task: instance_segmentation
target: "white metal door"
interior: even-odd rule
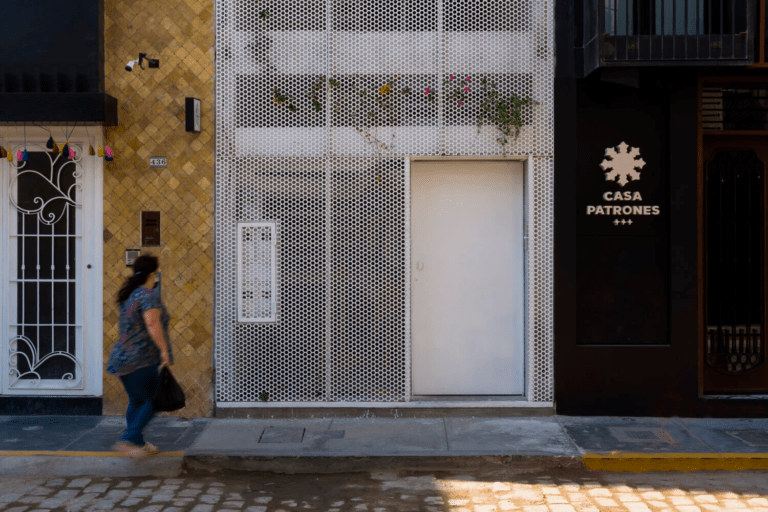
[[[470,161],[418,161],[411,164],[412,222],[412,379],[414,395],[514,395],[523,393],[524,345],[524,208],[524,168],[522,162]]]
[[[27,144],[29,162],[1,161],[0,190],[3,203],[0,230],[5,249],[0,260],[2,264],[2,343],[0,354],[3,376],[0,380],[0,391],[5,394],[97,395],[101,393],[102,330],[101,247],[99,234],[101,224],[101,168],[87,152],[87,144],[71,143],[76,152],[76,159],[70,159],[51,153],[42,144]]]

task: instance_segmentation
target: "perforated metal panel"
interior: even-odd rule
[[[331,211],[330,234],[330,370],[331,400],[357,400],[386,401],[402,399],[406,396],[405,345],[405,287],[408,268],[405,246],[405,191],[404,164],[403,160],[335,158],[329,162]]]
[[[403,401],[410,397],[409,182],[406,156],[532,155],[528,179],[529,273],[529,399],[550,401],[552,396],[551,363],[551,216],[553,70],[552,0],[290,0],[216,0],[216,348],[217,402],[254,402],[266,391],[270,401]],[[237,223],[275,222],[278,243],[275,254],[277,310],[274,323],[238,323],[237,262]],[[488,122],[478,129],[478,117],[492,83],[502,96],[516,95],[534,100],[522,107],[520,133],[501,145],[502,132]]]
[[[554,271],[553,260],[553,223],[554,219],[553,204],[553,182],[554,162],[551,157],[534,157],[530,159],[527,178],[528,184],[528,266],[527,270],[528,292],[528,315],[527,319],[528,335],[528,395],[531,401],[551,402],[554,398],[553,363],[553,275]]]

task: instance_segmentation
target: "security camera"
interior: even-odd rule
[[[139,53],[139,60],[131,60],[126,64],[125,69],[130,72],[134,68],[137,63],[142,70],[145,69],[142,62],[146,61],[149,68],[159,68],[159,59],[148,58],[146,53]]]

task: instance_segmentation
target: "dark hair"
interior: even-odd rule
[[[134,290],[145,283],[151,273],[156,271],[159,267],[158,259],[150,255],[145,255],[137,258],[134,263],[133,268],[133,275],[127,278],[117,294],[117,303],[122,305],[130,296]]]

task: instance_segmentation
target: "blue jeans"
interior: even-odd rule
[[[142,432],[144,428],[153,416],[153,401],[157,393],[159,382],[158,366],[149,366],[120,377],[129,398],[129,402],[126,413],[127,427],[118,441],[126,441],[142,447],[145,443]]]

